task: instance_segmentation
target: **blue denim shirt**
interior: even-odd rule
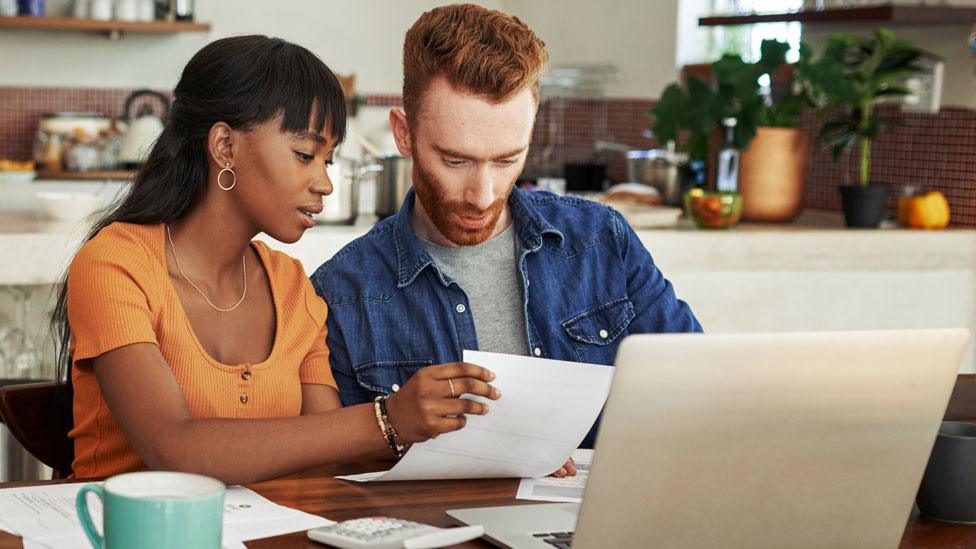
[[[620,342],[626,334],[701,331],[701,326],[686,303],[680,301],[631,227],[618,212],[596,202],[538,192],[530,193],[514,188],[508,201],[514,220],[526,324],[526,352],[533,356],[612,366]],[[398,213],[378,223],[370,232],[347,245],[312,275],[312,284],[329,305],[327,341],[332,369],[344,405],[367,402],[379,394],[390,394],[394,385],[402,386],[420,367],[460,361],[463,350],[480,348],[465,290],[439,270],[416,236],[409,221],[415,198],[411,189]],[[583,446],[592,446],[595,430],[591,430]]]

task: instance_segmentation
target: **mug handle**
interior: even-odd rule
[[[104,503],[104,488],[99,484],[85,484],[78,493],[76,497],[76,510],[85,533],[91,543],[95,549],[100,549],[105,545],[102,536],[98,532],[90,517],[89,511],[86,498],[88,493],[94,493]]]

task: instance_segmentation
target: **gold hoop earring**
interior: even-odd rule
[[[225,191],[229,191],[233,189],[236,185],[236,174],[231,168],[229,163],[226,163],[224,168],[218,173],[217,180],[218,186],[221,190]],[[221,184],[221,177],[224,172],[228,172],[233,176],[233,181],[230,185],[226,187]]]

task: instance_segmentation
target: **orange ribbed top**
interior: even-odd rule
[[[257,241],[252,242],[269,276],[276,317],[276,332],[272,351],[266,360],[257,364],[227,365],[212,359],[196,337],[169,276],[166,262],[164,226],[112,223],[81,247],[70,268],[68,279],[68,317],[71,333],[74,429],[69,434],[75,441],[74,477],[100,477],[147,468],[125,438],[107,406],[90,365],[90,359],[129,344],[145,342],[157,344],[183,392],[190,414],[195,418],[275,418],[301,415],[301,384],[336,385],[329,366],[325,335],[326,304],[315,292],[298,261]]]

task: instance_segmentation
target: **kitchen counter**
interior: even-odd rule
[[[814,212],[803,217],[795,225],[743,224],[734,230],[722,231],[697,230],[684,222],[673,229],[638,230],[638,235],[664,273],[707,271],[831,271],[844,270],[885,271],[892,270],[915,271],[948,270],[976,271],[976,230],[921,231],[900,229],[850,230],[843,228],[841,218],[831,212]],[[24,210],[0,210],[0,256],[7,259],[0,268],[0,285],[37,285],[54,283],[71,252],[77,249],[87,229],[87,224],[49,220],[41,212]],[[309,273],[351,241],[369,231],[375,218],[361,219],[355,226],[319,225],[307,231],[298,243],[284,244],[264,235],[258,238],[302,261]],[[814,219],[824,223],[811,224]]]
[[[794,225],[745,224],[732,231],[702,231],[683,225],[671,230],[638,230],[638,235],[666,276],[672,281],[679,296],[691,305],[708,332],[734,332],[908,328],[966,326],[976,334],[976,230],[918,231],[898,229],[846,230],[838,213],[808,212]],[[85,224],[47,221],[35,209],[0,209],[0,285],[47,286],[55,282],[84,235]],[[365,221],[353,226],[315,226],[296,244],[286,245],[262,236],[272,246],[300,259],[309,273],[353,239],[367,232],[373,223]],[[976,358],[971,345],[961,371],[976,372]]]

